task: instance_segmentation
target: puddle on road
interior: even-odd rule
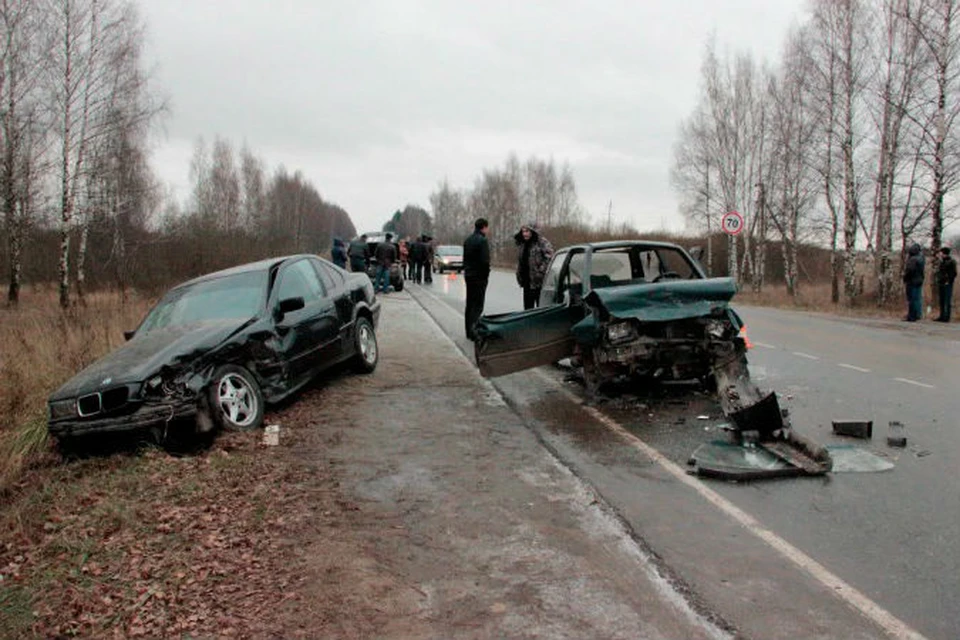
[[[865,449],[851,445],[827,445],[826,447],[833,461],[832,471],[836,473],[859,472],[880,472],[893,469],[895,465],[891,462]]]

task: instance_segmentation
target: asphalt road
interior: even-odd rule
[[[654,397],[633,397],[601,406],[592,418],[573,417],[568,404],[583,392],[560,372],[547,368],[497,379],[497,386],[539,432],[544,444],[605,497],[655,555],[713,611],[750,637],[918,637],[953,639],[960,637],[960,500],[954,473],[960,468],[960,399],[955,391],[960,374],[960,325],[863,320],[740,306],[754,347],[749,354],[752,374],[763,388],[777,390],[798,431],[824,444],[851,444],[868,450],[896,465],[882,473],[833,473],[825,478],[782,480],[741,484],[686,479],[676,474],[699,443],[719,437],[722,416],[716,403],[693,387],[671,389]],[[463,278],[457,275],[434,275],[434,284],[410,290],[466,352],[471,346],[462,339]],[[520,309],[522,296],[510,272],[493,272],[484,311],[489,314]],[[873,439],[864,441],[833,436],[830,421],[843,418],[874,420]],[[894,419],[905,424],[909,447],[894,450],[886,445],[887,424]],[[819,621],[804,627],[803,615]]]

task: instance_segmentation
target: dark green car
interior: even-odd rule
[[[483,376],[494,377],[553,362],[572,355],[582,362],[589,393],[595,392],[601,383],[625,375],[654,380],[701,380],[711,383],[715,370],[734,361],[745,364],[746,345],[741,319],[728,304],[737,290],[732,278],[707,278],[698,263],[680,246],[668,243],[637,241],[617,241],[570,246],[557,251],[547,270],[538,309],[482,317],[477,327],[476,360]]]

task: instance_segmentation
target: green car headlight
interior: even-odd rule
[[[77,415],[75,399],[70,399],[51,402],[49,404],[49,414],[51,420],[56,420],[74,417]]]
[[[608,338],[611,342],[617,342],[633,338],[636,335],[632,324],[628,322],[623,322],[610,325],[607,330]]]

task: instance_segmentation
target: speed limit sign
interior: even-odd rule
[[[737,235],[743,230],[744,222],[742,215],[736,211],[731,211],[723,215],[721,222],[722,231],[730,235]]]

